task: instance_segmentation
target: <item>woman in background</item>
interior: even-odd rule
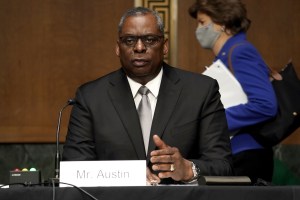
[[[257,137],[247,132],[247,127],[263,122],[275,116],[277,112],[277,104],[275,94],[269,79],[269,70],[259,53],[253,45],[246,40],[246,33],[250,26],[250,21],[247,17],[247,12],[244,4],[239,0],[197,0],[189,9],[189,14],[198,21],[198,27],[196,31],[196,37],[203,49],[210,49],[215,55],[215,61],[219,59],[229,68],[229,59],[231,59],[231,65],[234,72],[234,75],[241,85],[248,98],[248,103],[226,108],[226,113],[228,126],[233,136],[231,142],[235,175],[240,176],[249,176],[254,185],[258,178],[271,182],[273,173],[273,152],[271,147],[265,147]]]

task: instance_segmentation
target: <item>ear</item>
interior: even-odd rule
[[[221,26],[221,31],[224,32],[225,32],[226,29],[224,25]]]
[[[164,55],[167,55],[169,48],[168,39],[165,39],[164,43],[163,50]]]
[[[120,53],[119,44],[118,41],[115,48],[115,52],[118,57],[120,56]]]

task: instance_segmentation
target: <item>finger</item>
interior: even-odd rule
[[[149,180],[149,183],[152,185],[156,185],[160,183],[161,181],[161,180],[157,175],[153,174],[152,175]]]
[[[168,156],[173,156],[168,158],[172,159],[169,161],[173,162],[175,157],[177,157],[176,155],[179,150],[175,147],[172,147],[168,146],[167,148],[158,150],[155,150],[150,153],[151,157],[154,156],[163,156],[167,155]]]
[[[159,184],[161,180],[160,179],[157,175],[153,174],[147,166],[147,185],[155,185]]]
[[[159,149],[163,149],[168,147],[168,145],[163,142],[165,141],[161,140],[161,139],[158,135],[154,135],[153,138],[154,143],[158,148]]]
[[[150,161],[153,163],[173,163],[174,161],[174,157],[173,159],[172,155],[164,154],[160,155],[160,154],[156,152],[158,151],[152,153],[157,155],[153,155],[153,156],[151,155]]]
[[[174,172],[176,169],[174,164],[156,164],[152,166],[152,169],[155,171],[159,171],[170,172]]]
[[[174,172],[166,171],[164,172],[160,172],[158,175],[158,176],[160,179],[169,178],[173,176],[174,174]]]

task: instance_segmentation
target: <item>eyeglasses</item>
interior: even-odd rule
[[[121,43],[129,47],[134,47],[138,41],[140,38],[142,42],[146,47],[152,47],[156,45],[164,36],[158,35],[144,35],[140,36],[128,35],[130,36],[125,36],[119,37]]]

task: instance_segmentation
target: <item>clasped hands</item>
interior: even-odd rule
[[[193,173],[191,165],[191,161],[184,159],[179,152],[178,148],[169,146],[158,136],[154,134],[153,140],[158,149],[151,152],[150,155],[150,161],[153,165],[151,170],[159,172],[157,175],[152,173],[150,169],[147,166],[147,184],[151,185],[160,183],[162,178],[171,178],[176,181],[188,181],[193,178]]]

